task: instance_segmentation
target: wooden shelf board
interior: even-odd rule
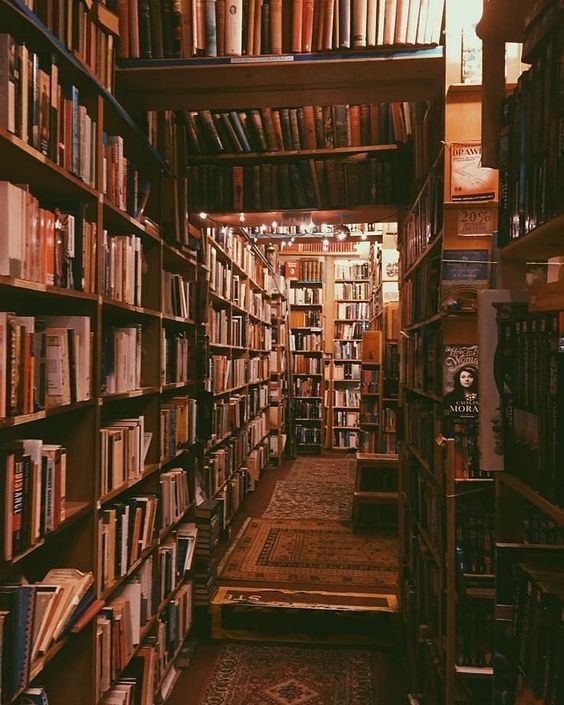
[[[240,162],[248,160],[255,161],[265,159],[303,158],[321,156],[336,157],[348,155],[365,153],[369,154],[381,152],[393,152],[398,150],[398,144],[383,144],[379,145],[368,145],[326,148],[253,152],[223,153],[216,154],[212,153],[188,156],[188,163],[202,163],[230,161]]]
[[[282,223],[285,214],[302,214],[306,212],[311,215],[311,220],[316,224],[334,224],[379,221],[377,222],[394,221],[399,217],[399,205],[393,204],[378,204],[353,207],[347,207],[327,209],[319,209],[314,206],[298,209],[291,209],[272,211],[244,211],[245,215],[244,226],[255,227],[274,221]],[[208,214],[209,219],[220,224],[235,226],[241,225],[239,212],[214,212]],[[298,253],[314,256],[324,256],[323,251],[313,253]],[[339,253],[342,258],[352,253]]]
[[[128,399],[160,393],[160,387],[156,386],[148,386],[133,390],[114,393],[104,394],[101,398],[104,403],[124,399]]]
[[[30,281],[14,277],[0,275],[0,287],[8,287],[10,291],[17,290],[22,293],[25,293],[31,296],[39,295],[43,296],[47,295],[64,299],[74,299],[96,303],[98,302],[99,298],[97,294],[85,292],[43,284],[38,282]]]
[[[434,249],[438,243],[442,242],[443,233],[443,229],[437,234],[433,238],[410,265],[407,268],[402,274],[402,279],[407,278],[420,264]]]
[[[493,667],[483,667],[463,666],[455,664],[455,671],[457,675],[463,676],[480,677],[489,678],[493,676]]]
[[[564,508],[555,505],[547,499],[516,477],[507,472],[500,472],[495,475],[500,482],[508,487],[556,521],[560,525],[564,525]]]
[[[211,109],[246,109],[250,103],[257,108],[269,106],[276,107],[300,104],[318,104],[372,102],[377,95],[379,101],[419,101],[432,98],[440,87],[444,69],[444,52],[441,46],[425,48],[379,49],[359,51],[248,57],[235,57],[153,60],[146,61],[130,60],[122,61],[116,72],[117,92],[130,109],[182,109],[186,110]]]
[[[489,0],[484,6],[482,17],[476,27],[476,33],[481,40],[496,42],[512,42],[521,43],[523,39],[523,30],[525,19],[538,0]]]
[[[79,402],[72,404],[58,406],[32,413],[13,417],[0,418],[0,429],[5,427],[16,426],[42,420],[51,416],[75,411],[87,407],[94,406],[96,402],[93,398],[88,400]]]
[[[560,214],[546,223],[539,226],[525,235],[514,240],[500,250],[500,255],[503,259],[514,260],[524,260],[531,259],[536,261],[551,257],[559,256],[564,254],[564,238],[562,238],[562,233],[564,229],[564,214]]]

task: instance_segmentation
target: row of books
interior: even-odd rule
[[[457,504],[456,517],[456,568],[460,573],[485,574],[493,575],[494,571],[495,537],[495,525],[493,512],[487,511],[486,507],[468,506],[461,501]]]
[[[149,448],[151,434],[145,433],[145,417],[141,415],[137,417],[121,419],[105,423],[100,430],[101,455],[100,466],[100,496],[104,496],[108,492],[140,477],[144,469],[146,456]]]
[[[455,657],[457,665],[475,667],[491,667],[493,663],[493,652],[492,648],[493,638],[493,624],[494,618],[492,601],[483,601],[478,600],[456,604],[456,650]]]
[[[369,292],[368,283],[364,282],[365,283],[336,283],[334,290],[335,298],[338,300],[359,300],[368,299]]]
[[[359,412],[352,412],[344,410],[334,410],[333,425],[335,427],[343,427],[358,428],[359,424]]]
[[[62,445],[48,444],[36,439],[24,439],[0,443],[0,493],[3,498],[3,509],[0,513],[0,524],[3,530],[2,553],[4,561],[10,561],[37,543],[45,536],[59,527],[66,517],[66,497],[67,451]]]
[[[173,457],[181,450],[188,447],[196,442],[197,435],[198,409],[198,403],[196,399],[185,396],[175,396],[164,400],[160,409],[160,458],[163,463]],[[150,443],[150,439],[146,439],[146,443]]]
[[[402,372],[401,377],[404,382],[405,386],[440,395],[442,394],[442,348],[440,331],[437,326],[427,326],[420,330],[412,331],[409,337],[401,336],[403,354],[400,358]]]
[[[306,287],[291,287],[289,290],[289,301],[290,305],[302,305],[321,304],[321,297],[322,289],[319,287],[314,287],[310,288]]]
[[[381,371],[376,368],[363,368],[361,376],[361,394],[377,394],[380,390]]]
[[[7,70],[3,72],[0,87],[3,102],[6,108],[2,113],[0,127],[14,134],[57,164],[91,186],[95,186],[97,161],[95,152],[97,128],[96,120],[89,113],[85,103],[81,101],[79,88],[69,83],[63,84],[59,79],[59,69],[56,59],[49,54],[41,56],[24,44],[17,42],[10,34],[0,34],[0,53]]]
[[[299,353],[295,353],[293,357],[294,369],[294,374],[321,374],[321,360],[319,357],[304,355],[300,355]]]
[[[359,363],[353,362],[342,362],[338,360],[334,360],[333,369],[333,380],[336,381],[361,380],[361,367]]]
[[[113,69],[115,61],[116,43],[119,27],[116,15],[108,9],[104,3],[76,3],[71,0],[63,0],[55,6],[32,0],[25,0],[25,5],[35,13],[44,26],[58,38],[67,49],[83,63],[98,79],[107,90],[113,93],[114,81]]]
[[[102,139],[103,149],[102,191],[105,197],[115,206],[137,219],[141,218],[145,211],[151,191],[151,182],[142,176],[135,162],[125,155],[124,138],[120,135],[110,135],[103,131]]]
[[[191,342],[191,337],[185,332],[180,332],[169,330],[161,329],[161,380],[163,385],[175,383],[188,383],[190,376],[191,349],[193,351],[193,346]]]
[[[321,309],[315,309],[313,310],[292,310],[289,314],[289,324],[291,328],[321,328]]]
[[[343,389],[335,389],[333,392],[333,405],[341,407],[359,407],[361,398],[360,395],[360,391],[356,389],[347,388]]]
[[[333,428],[333,447],[345,449],[355,449],[360,447],[360,431],[356,430],[340,429]]]
[[[401,265],[405,270],[409,268],[425,250],[442,229],[444,188],[443,175],[443,165],[441,161],[437,167],[431,171],[420,195],[413,207],[406,217],[403,225],[404,233],[404,260]]]
[[[188,150],[188,156],[212,153],[247,153],[325,149],[374,145],[386,145],[407,141],[411,134],[411,109],[409,103],[385,103],[325,105],[311,105],[287,108],[274,108],[268,107],[243,111],[215,112],[204,110],[184,113]]]
[[[0,218],[4,235],[0,247],[0,274],[62,288],[91,292],[95,291],[96,229],[94,223],[86,219],[84,206],[79,205],[71,210],[67,208],[43,208],[40,200],[31,193],[29,186],[0,181]]]
[[[294,403],[294,415],[296,419],[320,419],[321,415],[321,400],[316,400],[296,399]]]
[[[296,441],[298,445],[307,446],[321,446],[321,437],[322,439],[321,429],[317,426],[305,425],[298,423],[295,427]]]
[[[161,473],[159,478],[160,488],[160,500],[159,504],[160,518],[160,525],[161,529],[165,529],[171,526],[182,518],[187,511],[191,503],[188,482],[188,475],[187,471],[181,468],[172,468]]]
[[[210,245],[208,249],[208,260],[210,272],[210,288],[220,296],[266,322],[270,322],[271,306],[269,299],[265,298],[263,292],[257,292],[245,277],[234,273],[231,263],[227,263],[218,257],[217,250]]]
[[[17,316],[11,313],[0,312],[0,418],[33,413],[39,410],[86,400],[91,396],[91,357],[90,318],[81,316],[48,316],[37,318],[30,316]]]
[[[420,266],[415,269],[403,283],[402,298],[402,319],[404,327],[426,320],[436,314],[439,309],[439,295],[441,284],[441,257],[431,255],[423,260]]]
[[[407,464],[406,481],[407,499],[412,520],[420,526],[435,547],[444,546],[445,532],[445,519],[444,514],[441,510],[444,502],[444,497],[434,477],[429,474],[420,472],[419,464],[410,457]]]
[[[267,353],[271,351],[272,347],[272,331],[270,326],[263,323],[251,320],[247,326],[246,330],[247,334],[247,344],[253,353],[259,351],[262,353]]]
[[[497,353],[502,361],[505,384],[501,395],[505,469],[515,475],[556,504],[564,504],[564,494],[562,487],[560,462],[562,441],[560,431],[564,414],[561,400],[564,381],[564,359],[562,342],[564,335],[564,312],[528,313],[526,305],[509,305],[499,313],[499,340]]]
[[[322,341],[320,333],[316,333],[293,330],[290,335],[290,346],[292,351],[322,351]]]
[[[362,424],[379,424],[380,420],[380,412],[378,400],[374,398],[361,399],[361,406],[360,419]]]
[[[359,341],[350,341],[334,340],[333,347],[334,361],[347,359],[348,360],[357,360],[361,359],[361,355],[362,343]]]
[[[334,329],[334,335],[336,339],[343,340],[356,340],[360,341],[363,339],[363,335],[369,328],[369,321],[358,321],[353,323],[341,322],[335,322]]]
[[[393,433],[397,432],[398,411],[397,406],[383,405],[382,410],[382,416],[381,420],[382,432]]]
[[[142,384],[141,379],[142,347],[143,327],[141,323],[127,326],[107,326],[103,333],[102,360],[102,394],[122,393],[139,389]]]
[[[207,226],[201,229],[204,234],[218,244],[224,251],[229,253],[229,258],[254,282],[260,286],[263,290],[272,291],[273,287],[270,282],[270,274],[268,269],[260,258],[256,256],[252,248],[248,248],[249,242],[247,238],[236,232],[230,227],[223,227]],[[208,248],[208,258],[212,247]]]
[[[334,274],[335,276],[335,280],[361,280],[368,279],[369,273],[369,266],[368,262],[354,262],[346,261],[344,262],[336,261]]]
[[[290,52],[307,53],[315,51],[411,44],[434,44],[439,43],[444,0],[400,0],[391,3],[384,0],[345,0],[340,3],[330,0],[326,3],[302,2],[290,5],[279,0],[264,2],[240,0],[229,6],[222,0],[202,5],[184,1],[175,4],[162,0],[145,1],[141,6],[131,0],[116,4],[120,37],[119,56],[127,58],[189,58],[195,56],[237,56],[278,55]]]
[[[354,303],[337,303],[335,309],[335,318],[339,319],[356,320],[369,318],[369,304],[366,302],[356,302]]]
[[[73,568],[53,568],[37,583],[8,584],[0,586],[0,660],[3,666],[2,677],[3,698],[8,702],[20,691],[28,686],[32,669],[38,659],[44,656],[52,645],[63,639],[95,600],[93,577],[91,573],[85,573]]]
[[[141,237],[133,235],[111,235],[104,229],[102,242],[103,252],[103,266],[102,295],[131,305],[142,306],[142,283],[143,253]]]
[[[249,417],[249,397],[245,394],[235,394],[226,399],[215,400],[213,404],[211,428],[213,436],[217,439],[222,439],[226,436],[232,433],[246,422]]]
[[[290,162],[263,162],[259,164],[230,166],[213,163],[188,167],[188,177],[191,187],[188,199],[189,208],[194,211],[216,212],[253,211],[304,208],[328,208],[391,204],[401,199],[394,172],[394,162],[382,157],[369,157],[361,161],[349,161],[333,158],[298,160]]]
[[[126,498],[124,501],[101,508],[98,531],[98,565],[97,576],[99,593],[112,586],[116,580],[126,575],[129,570],[152,544],[157,515],[158,499],[157,495],[140,495]]]
[[[287,280],[295,280],[307,282],[312,281],[323,281],[323,262],[319,259],[314,259],[300,258],[299,260],[293,261],[286,261],[284,264],[284,274]],[[299,299],[293,302],[292,297],[304,297],[303,303],[321,303],[321,289],[317,295],[314,288],[304,287],[290,287],[290,291],[289,300],[290,304],[295,303],[300,303]]]
[[[250,375],[250,371],[258,371],[259,375],[263,371],[257,370],[252,370],[249,366],[249,360],[243,359],[231,359],[223,355],[214,355],[210,357],[209,366],[209,376],[211,384],[211,391],[218,393],[246,384],[254,383],[260,381],[263,377],[252,379]],[[264,378],[268,376],[264,374]]]
[[[294,390],[296,396],[303,397],[320,396],[321,388],[321,384],[319,378],[313,378],[303,377],[299,376],[294,381]]]
[[[163,314],[174,316],[187,320],[194,320],[196,312],[195,289],[195,282],[186,278],[180,274],[167,271],[163,271],[162,298],[161,304]]]
[[[533,65],[519,76],[516,90],[505,99],[502,108],[502,119],[500,141],[500,244],[505,244],[562,213],[564,203],[560,185],[564,171],[564,161],[561,154],[553,146],[558,143],[558,135],[561,128],[561,118],[556,108],[564,78],[560,55],[560,21],[554,19],[543,28],[544,38],[537,48],[531,60]]]

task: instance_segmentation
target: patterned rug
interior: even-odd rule
[[[319,589],[341,589],[346,586],[350,591],[383,592],[395,592],[397,588],[398,564],[398,536],[384,535],[354,535],[350,525],[344,522],[320,520],[260,519],[247,519],[235,541],[224,557],[219,572],[220,582],[235,581],[271,586],[298,587],[305,585]]]
[[[300,457],[293,462],[289,473],[287,479],[297,481],[306,481],[323,482],[330,481],[338,483],[349,483],[354,484],[356,463],[355,459],[341,456],[330,456],[307,458]]]
[[[379,693],[377,674],[384,669],[383,655],[363,650],[348,650],[303,648],[276,646],[254,646],[230,644],[223,647],[201,705],[385,705],[386,693]]]
[[[350,482],[346,484],[320,480],[316,482],[299,480],[281,480],[276,483],[275,489],[269,504],[263,515],[264,518],[289,519],[322,519],[350,521],[352,517],[352,503],[354,488],[354,484]]]

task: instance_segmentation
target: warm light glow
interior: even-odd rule
[[[367,240],[367,236],[365,232],[361,232],[360,239],[364,241]]]
[[[272,228],[275,229],[276,229],[277,225],[277,222],[276,221],[272,221]]]
[[[329,240],[326,238],[324,238],[322,242],[322,243],[324,247],[328,247],[329,245]]]
[[[281,247],[285,247],[287,243],[286,242],[284,239],[281,243]]]
[[[200,212],[199,215],[199,217],[203,220],[207,218],[207,213],[203,212]]]
[[[239,215],[240,222],[244,222],[245,220],[245,215],[244,213],[240,213],[240,217]]]

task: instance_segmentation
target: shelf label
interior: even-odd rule
[[[481,207],[466,207],[458,209],[458,218],[457,229],[458,235],[465,236],[478,236],[489,235],[493,233],[493,226],[492,209]]]
[[[284,226],[296,226],[305,225],[310,226],[312,222],[312,211],[302,211],[304,212],[282,213],[281,218],[280,224]]]

